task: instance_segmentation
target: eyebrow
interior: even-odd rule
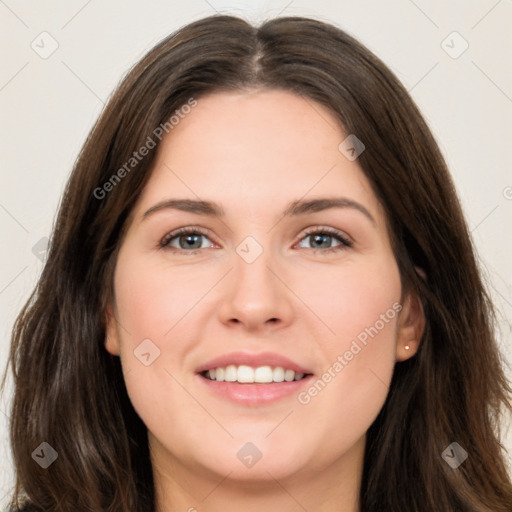
[[[297,216],[321,211],[333,208],[348,208],[353,209],[362,213],[376,226],[376,221],[367,208],[355,201],[347,198],[339,197],[333,198],[321,198],[310,200],[297,200],[290,203],[282,213],[283,217]],[[196,214],[201,215],[221,218],[225,217],[225,212],[221,206],[214,202],[210,201],[186,199],[166,199],[149,208],[142,216],[142,220],[144,220],[153,214],[165,210],[173,209]]]

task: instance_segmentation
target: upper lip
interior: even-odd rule
[[[197,368],[197,373],[201,373],[208,370],[220,367],[225,367],[229,365],[236,365],[234,366],[245,365],[250,366],[255,368],[263,366],[280,367],[293,370],[297,373],[311,374],[312,371],[293,361],[285,356],[276,353],[268,352],[255,353],[243,352],[234,352],[214,358]]]

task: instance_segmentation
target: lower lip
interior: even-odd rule
[[[256,384],[220,381],[210,380],[198,374],[198,377],[208,388],[211,392],[228,399],[236,403],[244,405],[263,405],[275,402],[290,396],[297,395],[301,388],[308,385],[312,377],[311,375],[298,381],[260,384]]]

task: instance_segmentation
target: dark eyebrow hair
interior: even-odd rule
[[[376,226],[376,221],[369,211],[365,207],[359,203],[350,199],[341,197],[323,198],[308,200],[297,200],[290,203],[283,212],[283,217],[296,216],[321,211],[332,208],[352,208],[362,213]],[[184,199],[166,199],[149,208],[142,216],[142,220],[159,211],[170,209],[174,209],[201,215],[219,217],[225,217],[225,213],[222,207],[216,203],[211,201]]]

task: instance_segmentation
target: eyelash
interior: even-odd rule
[[[341,244],[337,246],[325,249],[319,248],[308,248],[314,252],[331,253],[341,251],[353,247],[353,242],[347,238],[339,231],[335,229],[326,227],[315,227],[313,228],[308,228],[303,235],[298,241],[301,241],[308,236],[314,234],[327,234],[333,236],[339,240]],[[163,249],[168,248],[170,243],[173,239],[186,234],[199,234],[209,238],[207,233],[202,228],[189,227],[179,229],[167,234],[159,243],[159,248]],[[170,250],[187,253],[187,255],[192,255],[203,249],[202,248],[190,250],[186,250],[173,247]]]

